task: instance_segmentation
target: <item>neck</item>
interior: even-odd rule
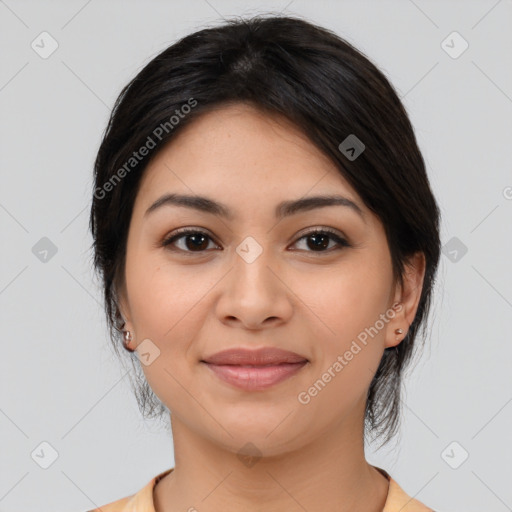
[[[342,425],[293,450],[278,455],[257,457],[243,456],[195,433],[173,416],[172,427],[175,450],[175,469],[160,481],[154,490],[155,512],[173,512],[177,510],[203,510],[208,512],[244,510],[248,512],[260,511],[273,512],[302,508],[310,512],[325,511],[326,507],[341,512],[381,512],[386,500],[389,482],[383,475],[365,460],[362,429],[346,429]]]

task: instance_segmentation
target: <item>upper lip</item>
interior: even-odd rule
[[[284,363],[291,363],[308,362],[306,358],[296,353],[273,347],[265,347],[258,349],[232,348],[214,354],[205,358],[202,361],[207,363],[219,365],[268,365]]]

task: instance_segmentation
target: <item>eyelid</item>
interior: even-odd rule
[[[294,243],[294,245],[298,243],[302,239],[314,234],[325,234],[329,235],[332,240],[338,244],[334,247],[323,251],[304,251],[308,253],[326,254],[330,254],[333,252],[338,251],[344,248],[352,247],[352,244],[348,240],[344,233],[336,229],[325,226],[315,226],[317,227],[309,228],[303,232],[298,235]]]
[[[299,233],[294,240],[293,246],[304,238],[313,234],[326,234],[330,236],[332,240],[336,242],[336,247],[321,251],[304,251],[306,252],[322,254],[322,253],[329,254],[334,251],[352,246],[343,232],[336,229],[325,226],[315,226]],[[179,228],[174,231],[170,235],[165,237],[159,245],[165,248],[169,247],[176,241],[188,235],[197,234],[201,234],[206,236],[217,245],[220,245],[212,234],[206,228],[192,227]],[[205,250],[201,251],[187,251],[177,248],[172,248],[171,250],[191,255],[196,254],[203,254],[210,251]]]
[[[170,235],[166,235],[163,239],[159,246],[166,248],[172,245],[177,239],[183,238],[187,235],[197,234],[201,234],[206,236],[212,240],[216,245],[221,245],[217,243],[215,238],[209,231],[204,228],[188,227],[180,228],[173,231]],[[194,251],[183,251],[185,250],[171,248],[170,250],[174,250],[177,252],[185,253],[194,254]],[[207,251],[198,251],[197,254],[201,254]]]
[[[310,234],[319,233],[327,233],[335,236],[347,241],[347,238],[343,232],[337,229],[326,226],[319,225],[321,226],[317,226],[310,228],[306,228],[306,230],[301,232],[296,236],[298,236],[297,240],[306,236]]]

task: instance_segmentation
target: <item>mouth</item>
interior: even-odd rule
[[[293,363],[282,362],[277,364],[256,365],[215,364],[202,361],[216,377],[225,382],[240,389],[248,391],[254,391],[263,390],[275,385],[291,377],[297,373],[309,363],[306,359],[304,361]]]
[[[200,362],[212,372],[214,376],[226,383],[243,390],[252,391],[263,390],[275,385],[291,377],[296,374],[309,363],[308,359],[296,353],[273,347],[264,347],[257,349],[249,349],[240,347],[222,351],[207,357]]]
[[[218,365],[258,366],[273,366],[285,363],[300,363],[309,361],[304,357],[294,352],[272,347],[264,347],[257,349],[249,349],[241,347],[228,349],[214,354],[203,359],[202,362]]]

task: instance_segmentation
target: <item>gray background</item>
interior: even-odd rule
[[[37,2],[0,0],[0,47],[1,165],[0,222],[3,246],[0,270],[0,306],[2,337],[0,404],[0,511],[84,511],[136,492],[156,474],[174,465],[171,438],[156,422],[143,422],[130,390],[127,375],[109,347],[98,285],[92,273],[88,219],[92,190],[92,165],[110,110],[122,87],[152,58],[181,36],[228,16],[273,11],[299,15],[331,29],[365,52],[385,73],[399,91],[412,120],[443,215],[442,238],[444,246],[428,347],[405,382],[404,415],[399,447],[367,452],[368,461],[388,470],[406,492],[439,511],[512,511],[512,412],[511,341],[512,275],[510,271],[512,203],[511,143],[512,127],[512,5],[510,1],[273,1],[190,0],[185,2],[102,1]],[[45,60],[30,46],[45,30],[58,42],[58,49]],[[465,52],[453,59],[441,44],[455,30],[470,44]],[[43,262],[36,254],[42,237],[48,237],[58,250]],[[40,463],[50,456],[44,440],[59,453],[49,469],[43,469],[30,455],[36,450]],[[451,54],[461,52],[463,40],[448,38]],[[455,470],[451,466],[461,462],[465,449],[470,457]]]

